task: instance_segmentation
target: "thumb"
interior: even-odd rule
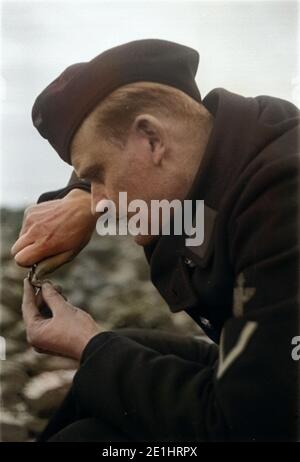
[[[34,321],[35,320],[40,318],[40,314],[38,309],[36,300],[33,289],[27,277],[24,281],[24,288],[22,306],[22,312],[24,320],[26,325],[28,325]]]
[[[52,311],[54,316],[63,310],[65,310],[69,305],[69,303],[65,301],[65,299],[62,295],[57,292],[52,284],[48,282],[46,282],[42,284],[42,295],[43,299],[51,310]]]

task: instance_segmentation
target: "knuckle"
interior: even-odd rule
[[[28,328],[26,336],[27,340],[27,341],[31,346],[35,346],[36,340],[35,334],[30,330]]]
[[[82,318],[83,315],[85,317],[88,316],[88,313],[85,312],[81,309],[75,306],[71,305],[72,311],[74,315],[78,318]]]
[[[29,207],[26,207],[24,211],[24,215],[25,217],[28,216],[28,215],[32,209],[32,206],[27,206]]]
[[[25,210],[24,213],[24,217],[26,220],[26,221],[31,218],[32,213],[36,206],[34,205],[30,205],[32,206],[28,206]]]
[[[43,251],[49,248],[49,241],[48,243],[46,239],[41,239],[36,242],[36,246],[37,250],[42,251]]]
[[[38,236],[41,245],[45,245],[50,242],[48,241],[53,238],[54,231],[49,223],[45,223],[41,221],[37,222],[33,222],[32,225],[31,229],[36,236]]]
[[[25,232],[23,232],[23,235],[27,235],[26,236],[27,239],[31,239],[37,236],[37,227],[33,220],[31,218],[30,220],[28,219],[25,224],[26,226]]]
[[[29,216],[25,217],[24,223],[26,226],[27,227],[32,226],[34,222],[33,220],[33,216],[31,215],[27,215]]]
[[[94,321],[93,320],[92,316],[88,313],[84,313],[86,314],[86,319],[90,321]]]
[[[28,220],[28,224],[31,225],[30,228],[30,232],[33,233],[37,234],[38,231],[42,231],[42,229],[41,225],[31,218],[29,219]]]

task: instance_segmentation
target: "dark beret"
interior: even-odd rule
[[[57,78],[45,88],[37,98],[33,106],[32,113],[33,124],[42,136],[46,138],[64,161],[71,164],[69,148],[72,138],[84,119],[96,106],[103,99],[117,88],[130,83],[141,81],[155,82],[168,85],[179,89],[200,102],[201,98],[195,79],[199,61],[199,55],[196,50],[173,42],[155,39],[145,39],[131,42],[112,48],[100,54],[90,61],[71,65]]]

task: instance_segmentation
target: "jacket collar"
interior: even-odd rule
[[[257,148],[252,140],[257,140],[254,134],[257,129],[258,109],[258,104],[254,98],[247,98],[234,94],[223,89],[217,89],[210,92],[203,101],[204,105],[214,117],[214,125],[202,160],[186,199],[197,200],[204,200],[205,207],[204,220],[205,227],[203,244],[198,247],[186,248],[185,243],[186,235],[162,235],[154,243],[144,247],[145,254],[151,268],[151,280],[174,312],[196,303],[197,296],[190,285],[183,270],[181,260],[192,252],[197,254],[199,265],[205,264],[213,245],[213,235],[218,212],[221,201],[224,197],[228,188],[241,165],[239,159],[242,152],[245,159],[245,151],[252,151]],[[179,284],[180,297],[175,292]]]

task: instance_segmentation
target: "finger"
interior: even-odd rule
[[[56,249],[52,247],[47,249],[47,244],[39,242],[35,242],[22,250],[15,255],[15,262],[21,266],[31,266],[45,260],[49,258],[54,258],[53,253]],[[42,275],[38,274],[38,277],[42,277]]]
[[[32,243],[16,254],[14,258],[17,264],[24,267],[28,267],[33,265],[37,263],[43,258],[45,254],[44,249],[40,248],[42,247],[36,243]]]
[[[29,325],[36,320],[41,318],[36,302],[34,291],[27,277],[25,280],[24,278],[24,286],[22,306],[22,312],[24,321],[27,327]]]
[[[74,252],[73,250],[69,250],[64,252],[63,252],[45,259],[38,264],[35,271],[35,274],[38,279],[43,279],[45,275],[46,275],[52,272],[57,269],[64,264],[70,261],[74,256]]]
[[[33,289],[35,292],[35,301],[36,305],[38,308],[43,304],[43,300],[41,290],[38,290],[36,293],[36,287],[33,288]]]
[[[72,305],[65,301],[64,297],[57,292],[53,286],[53,285],[48,282],[47,282],[42,285],[42,295],[44,300],[53,313],[54,316],[63,310],[67,309],[65,308],[70,308]]]
[[[25,210],[24,215],[23,221],[19,235],[20,237],[27,232],[29,228],[33,226],[35,224],[39,223],[40,221],[43,217],[43,208],[45,207],[49,208],[49,203],[41,203],[39,204],[35,204],[31,206],[30,206]]]
[[[41,354],[47,354],[46,350],[40,349],[42,348],[34,347],[33,346],[33,350],[38,353]]]
[[[43,299],[41,290],[38,290],[38,292],[36,292],[36,288],[35,285],[33,289],[35,293],[35,305],[37,306],[40,316],[40,318],[47,319],[49,319],[53,317],[53,313],[52,312]],[[31,284],[32,286],[32,281]]]
[[[19,233],[19,237],[20,237],[26,233],[32,224],[31,220],[25,219],[27,218],[25,214],[24,217],[22,225]]]
[[[44,284],[48,283],[53,286],[57,293],[62,294],[62,290],[63,292],[62,286],[61,286],[58,284],[52,282],[51,279],[43,279],[42,284]]]
[[[27,233],[18,238],[18,239],[13,246],[12,245],[11,252],[12,256],[16,256],[15,255],[26,247],[34,243],[34,239],[29,235],[32,233]]]
[[[68,301],[67,297],[63,294],[63,290],[62,286],[58,285],[59,284],[55,284],[53,285],[55,290],[62,296],[65,301]],[[44,281],[47,282],[47,281],[48,280]]]
[[[33,210],[37,207],[37,204],[33,204],[33,205],[27,207],[24,211],[23,220],[19,234],[19,237],[23,235],[28,229],[31,225],[32,224],[32,220],[30,219],[28,219]]]

